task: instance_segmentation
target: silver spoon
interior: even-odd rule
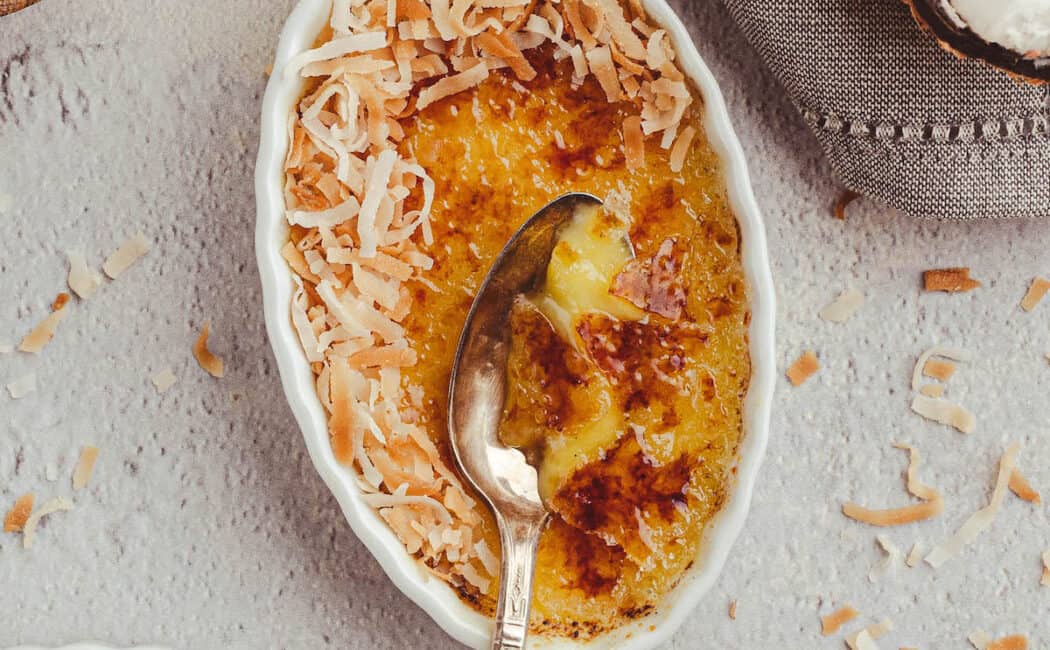
[[[515,297],[536,287],[544,278],[559,231],[582,206],[602,204],[600,200],[588,194],[572,193],[554,200],[529,219],[512,237],[494,263],[475,298],[466,319],[451,372],[448,413],[451,448],[462,473],[487,502],[495,516],[501,539],[500,588],[492,644],[494,650],[523,649],[527,635],[537,543],[549,515],[539,495],[537,473],[521,451],[504,446],[497,437],[506,395],[507,365],[510,343],[509,316]]]

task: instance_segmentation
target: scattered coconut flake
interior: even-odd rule
[[[1027,638],[1023,635],[1011,635],[990,642],[985,646],[985,650],[1027,650],[1028,646]]]
[[[159,393],[164,393],[177,382],[177,377],[170,368],[165,368],[152,376],[151,381]]]
[[[927,270],[923,273],[924,289],[928,292],[946,292],[950,293],[967,292],[982,286],[981,282],[970,278],[970,269],[965,267],[957,268],[951,268]]]
[[[982,532],[991,526],[1005,496],[1010,476],[1013,470],[1019,446],[1016,442],[1008,448],[1000,460],[999,473],[990,503],[970,517],[954,535],[937,546],[926,556],[925,561],[935,568],[939,567],[951,557],[959,553],[964,546],[970,543]]]
[[[3,523],[3,528],[5,532],[17,532],[23,530],[27,521],[31,514],[35,497],[33,493],[27,493],[19,497],[15,502],[11,509],[6,513]]]
[[[35,373],[32,372],[20,378],[7,384],[7,389],[12,399],[21,399],[35,391],[37,386]]]
[[[645,146],[644,137],[641,126],[641,116],[630,116],[624,119],[622,126],[622,131],[624,143],[625,163],[628,170],[635,170],[644,166],[645,162]],[[564,144],[560,148],[564,149]]]
[[[487,64],[482,60],[470,68],[460,73],[444,77],[432,85],[420,91],[416,103],[417,110],[421,110],[427,106],[440,100],[459,93],[478,85],[488,77],[489,71]]]
[[[863,304],[864,300],[864,294],[856,289],[848,289],[842,293],[834,300],[822,309],[819,313],[820,318],[826,321],[837,323],[843,323],[849,320]]]
[[[945,392],[945,387],[941,384],[926,384],[921,387],[919,392],[923,395],[933,398],[940,398],[944,396]]]
[[[1040,277],[1036,277],[1032,282],[1026,294],[1021,302],[1021,307],[1027,312],[1032,312],[1050,290],[1050,281]]]
[[[730,601],[728,609],[728,615],[731,620],[736,620],[737,614],[737,600],[734,599]]]
[[[67,282],[71,290],[82,299],[90,298],[102,284],[102,277],[87,266],[84,256],[78,252],[72,251],[67,251],[67,258],[69,266],[69,270]]]
[[[922,394],[917,394],[913,399],[911,407],[914,412],[930,420],[953,427],[963,433],[971,433],[977,424],[974,414],[963,407],[942,398],[932,398]]]
[[[843,505],[842,511],[845,516],[863,523],[883,527],[898,526],[928,519],[936,516],[943,512],[944,505],[943,498],[938,491],[920,481],[916,476],[921,458],[918,450],[911,446],[899,444],[895,447],[908,451],[910,456],[909,466],[907,472],[907,489],[913,495],[923,500],[923,502],[902,507],[883,510],[871,510],[850,502]]]
[[[137,234],[127,240],[113,253],[105,261],[102,268],[105,274],[112,279],[115,280],[140,258],[150,251],[151,246],[149,241],[141,234]]]
[[[851,190],[844,190],[835,201],[833,213],[836,219],[845,221],[846,217],[846,210],[849,204],[850,204],[860,196],[860,194]]]
[[[53,338],[58,325],[68,314],[68,306],[62,306],[50,313],[41,323],[22,339],[18,349],[23,352],[32,353],[39,353]]]
[[[691,126],[687,126],[680,134],[671,150],[669,158],[669,166],[672,172],[678,173],[683,169],[685,160],[689,149],[696,134],[696,129]]]
[[[911,568],[913,568],[919,564],[925,551],[923,543],[920,541],[916,541],[908,555],[906,561],[906,565]]]
[[[820,367],[816,353],[810,350],[806,350],[792,365],[786,373],[789,380],[796,387],[801,385],[818,371]]]
[[[77,490],[83,489],[90,482],[98,456],[99,448],[92,446],[85,446],[82,450],[77,464],[75,467],[72,478],[73,488]]]
[[[0,354],[7,354],[11,353],[14,349],[13,345],[9,343],[4,342],[0,342]]]
[[[1042,556],[1041,556],[1043,564],[1043,570],[1040,584],[1043,586],[1050,586],[1050,550],[1048,550],[1043,552]]]
[[[1010,475],[1009,486],[1010,490],[1017,496],[1023,500],[1037,504],[1041,504],[1041,495],[1035,490],[1034,490],[1018,468],[1014,468]]]
[[[904,556],[899,548],[895,545],[884,535],[880,534],[875,537],[879,545],[887,555],[875,565],[869,572],[869,581],[874,583],[881,579],[894,570]]]
[[[919,357],[913,369],[912,381],[911,385],[913,391],[920,391],[924,369],[926,368],[928,361],[934,357],[941,357],[961,362],[966,362],[970,361],[971,357],[970,353],[964,350],[949,347],[939,346],[934,346],[923,352]]]
[[[207,343],[210,332],[210,323],[205,323],[200,334],[193,347],[193,353],[200,367],[214,377],[221,378],[224,376],[224,363],[222,359],[209,351]]]
[[[979,629],[972,632],[968,635],[969,642],[978,650],[985,650],[992,639],[982,630]]]
[[[50,482],[54,482],[58,480],[58,468],[56,464],[52,463],[46,463],[44,470],[45,479]]]
[[[923,374],[927,376],[942,382],[946,382],[953,376],[957,369],[957,366],[949,361],[932,358],[927,360],[923,368]]]
[[[859,616],[859,612],[850,605],[847,604],[821,618],[822,632],[823,636],[829,636],[838,632],[841,626]]]
[[[875,641],[893,630],[893,623],[889,618],[885,618],[878,623],[868,626],[846,637],[846,645],[852,650],[879,650]]]
[[[23,547],[27,549],[32,547],[34,541],[37,525],[42,517],[61,511],[67,511],[72,509],[73,503],[68,499],[64,497],[58,497],[45,503],[38,509],[31,514],[25,524],[23,534]]]

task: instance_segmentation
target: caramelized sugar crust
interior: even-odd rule
[[[519,334],[512,361],[517,413],[509,415],[507,434],[523,446],[538,449],[546,430],[570,430],[575,421],[596,416],[589,392],[596,384],[611,385],[613,399],[625,420],[615,444],[567,478],[549,501],[556,512],[540,543],[533,617],[535,630],[586,638],[650,611],[697,558],[703,530],[724,502],[742,429],[742,403],[750,375],[747,330],[749,316],[736,219],[728,206],[719,162],[703,136],[699,96],[687,122],[699,130],[680,173],[672,173],[656,138],[646,139],[646,166],[633,172],[626,169],[618,127],[633,108],[609,103],[594,78],[573,90],[567,63],[554,63],[547,48],[528,57],[540,74],[527,84],[497,70],[478,88],[433,104],[407,123],[403,151],[416,157],[436,181],[434,268],[424,275],[433,284],[412,283],[415,303],[405,328],[419,363],[405,370],[405,384],[423,389],[421,421],[450,464],[446,423],[447,384],[458,336],[475,292],[496,255],[519,224],[554,197],[569,191],[585,191],[605,198],[611,191],[629,197],[630,235],[639,263],[675,280],[642,321],[626,322],[595,314],[578,323],[583,352],[562,341],[543,317],[525,304],[517,306],[512,325]],[[491,611],[497,587],[484,594],[462,587],[463,597],[483,611]],[[490,548],[499,548],[494,524],[486,511],[485,533]]]

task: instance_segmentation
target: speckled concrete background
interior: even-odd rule
[[[254,211],[252,176],[263,75],[291,0],[45,2],[0,21],[0,340],[14,343],[47,313],[47,305],[65,285],[65,249],[80,249],[94,267],[125,237],[140,230],[156,243],[148,257],[87,302],[78,302],[44,354],[0,356],[0,384],[35,370],[41,388],[20,402],[0,393],[0,506],[31,489],[44,498],[71,494],[68,477],[81,444],[94,443],[103,449],[92,486],[75,495],[76,509],[45,522],[35,548],[23,551],[17,535],[0,535],[0,647],[97,639],[120,645],[155,643],[181,649],[453,647],[453,643],[392,585],[349,530],[312,467],[282,394],[265,337],[252,246]],[[1009,498],[993,530],[939,572],[920,566],[871,585],[867,572],[880,557],[872,530],[843,520],[838,506],[849,497],[877,507],[902,503],[904,455],[889,443],[915,442],[930,459],[921,475],[948,495],[946,514],[934,521],[887,532],[899,547],[940,540],[987,500],[1000,451],[1008,440],[1023,442],[1021,464],[1034,484],[1050,493],[1050,365],[1050,303],[1027,315],[1016,306],[1033,274],[1050,272],[1050,223],[919,223],[861,202],[845,224],[828,217],[836,187],[814,141],[717,2],[678,1],[702,53],[722,82],[766,215],[780,300],[779,361],[785,365],[805,346],[818,350],[826,368],[801,389],[779,384],[770,446],[751,516],[719,583],[674,641],[674,648],[842,647],[840,639],[820,637],[817,613],[848,600],[872,619],[890,615],[897,629],[883,647],[964,648],[968,631],[1027,632],[1037,648],[1050,646],[1050,589],[1038,587],[1040,552],[1050,546],[1047,511]],[[934,342],[967,347],[977,355],[951,382],[950,395],[979,413],[979,429],[968,437],[909,414],[908,378],[915,355]],[[921,295],[916,288],[921,268],[967,264],[986,286],[967,296]],[[197,368],[189,352],[196,330],[207,319],[215,329],[213,348],[227,358],[228,376],[215,381]],[[848,285],[865,291],[869,301],[851,322],[835,327],[816,318],[819,308]],[[173,390],[158,396],[148,377],[169,365],[180,378]],[[47,463],[60,465],[59,482],[44,479]],[[731,598],[740,601],[736,622],[725,615]]]

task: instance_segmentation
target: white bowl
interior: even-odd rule
[[[368,548],[397,587],[425,611],[452,637],[471,647],[486,647],[492,622],[462,602],[447,584],[431,575],[411,556],[373,509],[365,504],[349,470],[335,461],[329,442],[325,415],[316,395],[313,376],[290,322],[289,307],[293,290],[291,275],[279,252],[288,237],[283,205],[283,163],[287,148],[287,119],[303,88],[299,79],[285,80],[282,70],[291,57],[310,48],[329,15],[332,0],[301,0],[284,25],[262,108],[261,140],[256,171],[257,222],[256,249],[263,289],[266,324],[286,394],[318,471],[337,499],[353,531]],[[751,190],[747,167],[718,86],[696,50],[683,24],[664,0],[642,0],[652,19],[667,29],[674,42],[682,69],[700,89],[705,101],[705,129],[709,142],[723,162],[730,203],[740,224],[744,267],[751,293],[750,347],[753,373],[745,404],[744,436],[740,444],[736,477],[722,510],[706,527],[699,557],[693,567],[650,615],[583,644],[562,639],[530,638],[530,647],[650,648],[668,640],[714,583],[746,518],[755,481],[768,438],[769,414],[775,374],[774,339],[774,291],[768,263],[764,226]]]

